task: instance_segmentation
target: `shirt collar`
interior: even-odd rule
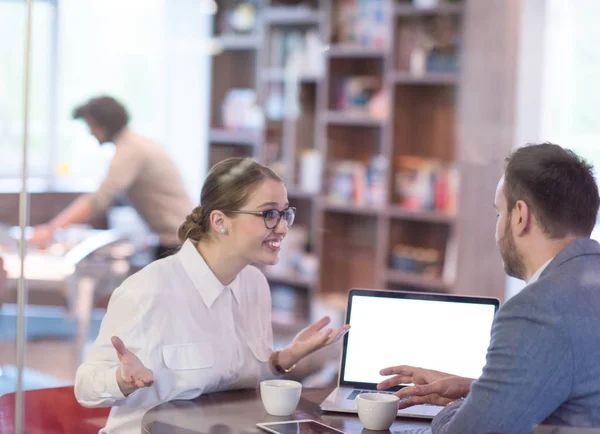
[[[237,303],[240,304],[242,299],[241,296],[240,280],[239,273],[234,279],[228,286],[230,288]]]
[[[555,257],[552,257],[537,270],[527,283],[527,285],[529,285],[535,283],[540,277],[543,272],[550,263],[554,258]]]
[[[198,252],[194,243],[188,239],[183,244],[177,255],[183,267],[197,290],[200,294],[205,304],[210,308],[226,287],[230,288],[236,301],[240,304],[240,292],[239,275],[228,285],[223,285],[218,279],[203,258]]]

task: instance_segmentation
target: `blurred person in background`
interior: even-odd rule
[[[401,384],[414,384],[395,393],[408,400],[400,401],[400,408],[426,403],[447,406],[432,421],[433,434],[488,433],[492,432],[518,434],[531,432],[540,424],[600,429],[600,268],[600,243],[589,238],[596,223],[600,199],[592,167],[574,153],[555,144],[545,143],[520,148],[508,157],[504,175],[498,183],[494,205],[497,213],[496,238],[506,274],[525,281],[527,285],[521,292],[506,302],[496,315],[491,332],[491,340],[482,376],[476,380],[418,367],[400,366],[383,369],[380,375],[394,375],[377,386],[382,389]]]
[[[182,247],[176,254],[154,262],[130,277],[113,293],[97,339],[76,374],[75,396],[83,406],[112,408],[106,427],[100,433],[139,434],[142,417],[151,408],[166,401],[193,399],[203,394],[234,389],[255,388],[260,381],[290,372],[306,356],[337,341],[350,327],[328,328],[330,319],[325,317],[300,332],[290,344],[273,352],[270,288],[265,276],[251,264],[275,265],[279,258],[280,246],[295,218],[295,208],[289,206],[286,189],[280,177],[270,169],[250,159],[230,158],[219,163],[211,169],[202,188],[201,203],[185,219],[179,230]]]
[[[159,243],[155,252],[155,258],[163,257],[174,252],[179,245],[177,234],[178,226],[191,208],[191,203],[187,194],[181,177],[174,163],[165,150],[155,142],[128,129],[129,116],[124,106],[111,97],[104,96],[91,99],[73,111],[73,119],[83,119],[89,127],[90,132],[101,145],[111,142],[115,144],[115,153],[105,178],[95,193],[82,195],[49,222],[35,227],[31,242],[44,248],[52,239],[56,229],[75,224],[88,223],[95,216],[105,213],[118,195],[124,194],[135,209],[151,230],[159,236]]]

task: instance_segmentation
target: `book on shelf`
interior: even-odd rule
[[[387,93],[382,84],[381,78],[376,76],[349,76],[345,77],[338,77],[334,104],[336,111],[351,115],[363,115],[375,120],[384,120],[388,118],[387,97]]]
[[[435,249],[422,247],[399,243],[394,246],[390,258],[390,266],[393,270],[407,273],[424,278],[432,278],[439,279],[442,273],[442,266],[443,256],[441,252]]]
[[[352,204],[357,206],[368,205],[383,206],[387,199],[387,193],[385,180],[387,175],[387,160],[382,154],[374,157],[367,163],[350,160],[340,160],[333,163],[330,168],[329,180],[328,199],[330,203],[347,204]]]
[[[392,11],[389,9],[391,2],[384,0],[341,0],[335,22],[336,33],[335,35],[336,43],[380,49],[386,49],[390,43],[388,35],[389,26],[389,22],[388,18]]]
[[[292,75],[300,77],[318,77],[322,75],[324,70],[324,45],[317,31],[313,29],[304,31],[298,30],[284,30],[276,27],[272,32],[270,40],[270,66],[285,71],[285,75]]]
[[[395,190],[397,203],[407,210],[420,211],[440,211],[450,214],[455,214],[457,210],[458,178],[458,171],[454,164],[413,156],[399,156],[396,161],[395,182]]]

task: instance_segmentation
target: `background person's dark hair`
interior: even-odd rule
[[[508,212],[512,211],[517,201],[522,200],[529,206],[546,234],[551,238],[561,238],[569,234],[589,237],[595,225],[600,201],[598,188],[593,172],[593,166],[573,152],[551,143],[529,144],[516,150],[506,159],[504,192],[506,196]]]
[[[106,130],[108,141],[114,139],[115,135],[125,127],[129,121],[129,116],[124,106],[112,97],[106,96],[102,96],[91,99],[84,104],[74,109],[73,114],[73,119],[90,118],[98,125]]]

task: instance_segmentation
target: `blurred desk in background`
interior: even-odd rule
[[[77,227],[62,230],[57,239],[48,249],[28,249],[25,260],[24,274],[27,280],[28,304],[66,306],[66,317],[77,322],[77,342],[76,349],[79,359],[83,358],[83,353],[89,334],[91,315],[96,300],[100,297],[109,297],[112,292],[130,273],[129,259],[136,254],[134,246],[118,230],[98,230]],[[4,260],[4,267],[7,273],[7,288],[0,293],[0,303],[17,303],[17,286],[21,271],[21,262],[18,250],[19,228],[4,228],[0,242],[0,254]],[[140,263],[139,254],[136,262]]]

